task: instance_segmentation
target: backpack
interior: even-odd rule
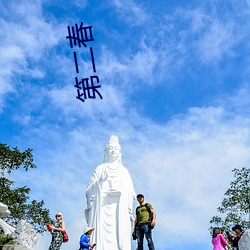
[[[153,227],[155,226],[151,226],[151,223],[153,219],[153,215],[149,206],[148,207],[148,203],[146,203],[142,206],[145,206],[147,210],[148,214],[149,212],[149,217],[148,224],[151,229],[155,228]],[[138,217],[138,210],[140,207],[139,205],[136,209],[136,214]]]

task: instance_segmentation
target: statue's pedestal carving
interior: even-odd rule
[[[6,245],[1,248],[3,250],[25,250],[27,249],[23,246],[19,245]]]
[[[31,225],[24,220],[20,220],[15,228],[6,223],[2,218],[8,217],[10,215],[10,211],[8,210],[8,206],[0,202],[0,227],[4,232],[5,235],[10,235],[14,238],[15,245],[8,245],[1,247],[0,246],[0,250],[34,250],[38,237],[34,229],[32,229]]]

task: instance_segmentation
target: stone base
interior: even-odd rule
[[[2,250],[26,250],[23,246],[19,245],[6,245],[2,247]]]

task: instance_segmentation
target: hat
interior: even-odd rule
[[[241,226],[240,225],[236,225],[232,228],[233,232],[235,229],[240,229],[238,230],[243,231]]]
[[[84,235],[85,234],[90,231],[93,231],[95,229],[92,227],[86,227],[84,231]]]
[[[55,215],[55,216],[60,215],[63,217],[63,214],[61,212],[57,212]]]

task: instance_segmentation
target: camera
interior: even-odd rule
[[[136,233],[137,232],[133,231],[132,236],[133,240],[136,240],[137,238]]]

